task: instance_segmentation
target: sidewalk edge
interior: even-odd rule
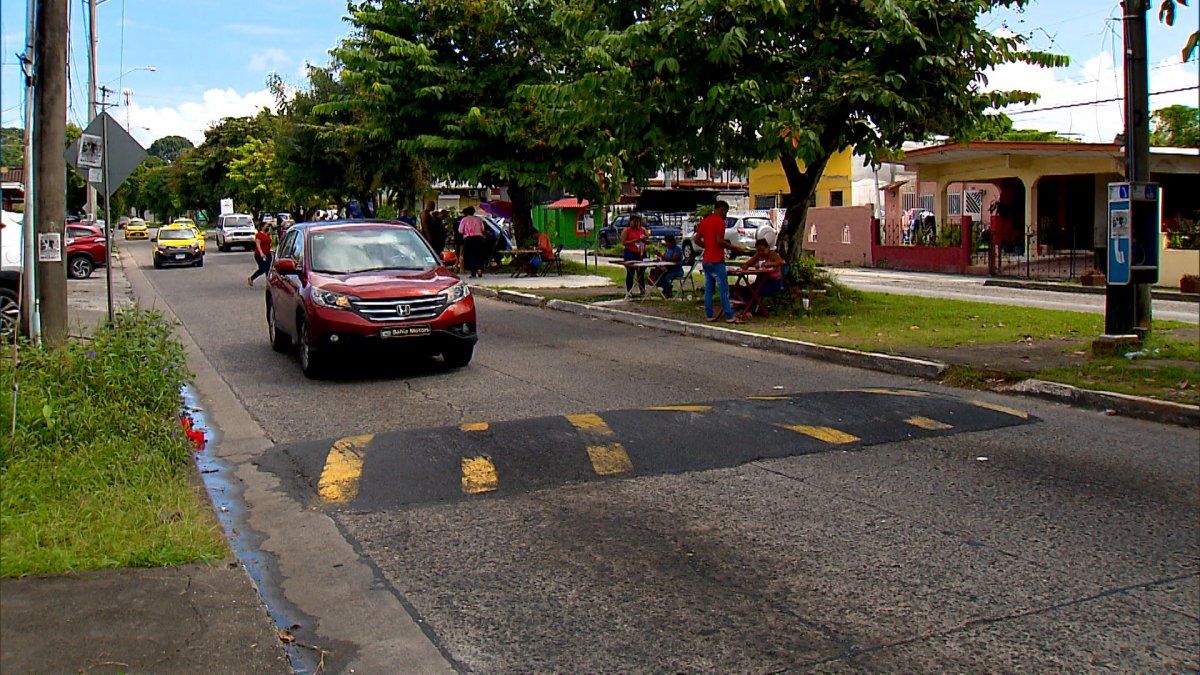
[[[1003,391],[1067,403],[1079,407],[1097,410],[1112,410],[1123,416],[1189,427],[1200,427],[1200,406],[1196,406],[1113,392],[1085,389],[1066,384],[1036,379],[1026,379],[1007,388]]]
[[[1067,285],[1058,283],[1000,279],[988,279],[983,282],[984,286],[1081,294],[1102,295],[1106,292],[1104,287],[1091,287]],[[1152,289],[1152,299],[1171,301],[1200,303],[1200,295],[1162,289]]]

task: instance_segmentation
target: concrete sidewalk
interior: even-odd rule
[[[286,673],[293,671],[274,624],[242,564],[230,556],[229,560],[172,567],[104,570],[59,576],[43,576],[0,580],[0,673],[223,672]],[[86,334],[107,315],[104,270],[85,280],[68,281],[68,309],[71,334]],[[129,284],[118,258],[113,269],[114,305],[124,309],[134,305]]]

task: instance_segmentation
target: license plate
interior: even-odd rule
[[[406,337],[423,336],[431,335],[432,331],[430,324],[413,326],[386,328],[381,329],[380,333],[380,337],[385,339]]]
[[[174,257],[175,259],[180,260],[184,259],[186,257],[185,254],[175,254]]]

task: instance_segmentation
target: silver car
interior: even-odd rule
[[[766,212],[731,212],[726,215],[726,224],[725,239],[731,243],[744,249],[752,250],[758,238],[765,239],[773,249],[777,241],[777,231],[772,224]],[[685,260],[689,264],[699,253],[699,249],[692,243],[696,222],[687,222],[683,229],[684,238],[682,244]]]
[[[251,216],[247,214],[223,214],[218,217],[216,228],[216,236],[218,249],[223,252],[229,252],[233,246],[238,246],[251,251],[254,247],[256,230]]]

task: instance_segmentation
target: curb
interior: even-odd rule
[[[1084,389],[1070,385],[1034,379],[1026,379],[1005,390],[1011,392],[1067,403],[1080,407],[1098,410],[1114,410],[1118,414],[1129,417],[1190,427],[1200,426],[1200,406],[1170,402],[1119,393]]]
[[[677,334],[707,338],[718,342],[819,359],[837,364],[926,379],[937,379],[949,366],[943,363],[915,358],[865,352],[746,332],[718,326],[700,325],[674,319],[644,315],[632,312],[556,299],[542,302],[546,308],[597,318],[603,318],[632,325],[652,328]],[[501,292],[500,299],[507,300],[506,292]]]
[[[1107,292],[1104,287],[1093,287],[1077,286],[1045,282],[1020,281],[997,279],[986,279],[983,285],[985,286],[1070,293],[1098,295],[1102,295]],[[1160,290],[1151,290],[1152,299],[1200,303],[1200,294],[1183,293],[1178,291]]]

